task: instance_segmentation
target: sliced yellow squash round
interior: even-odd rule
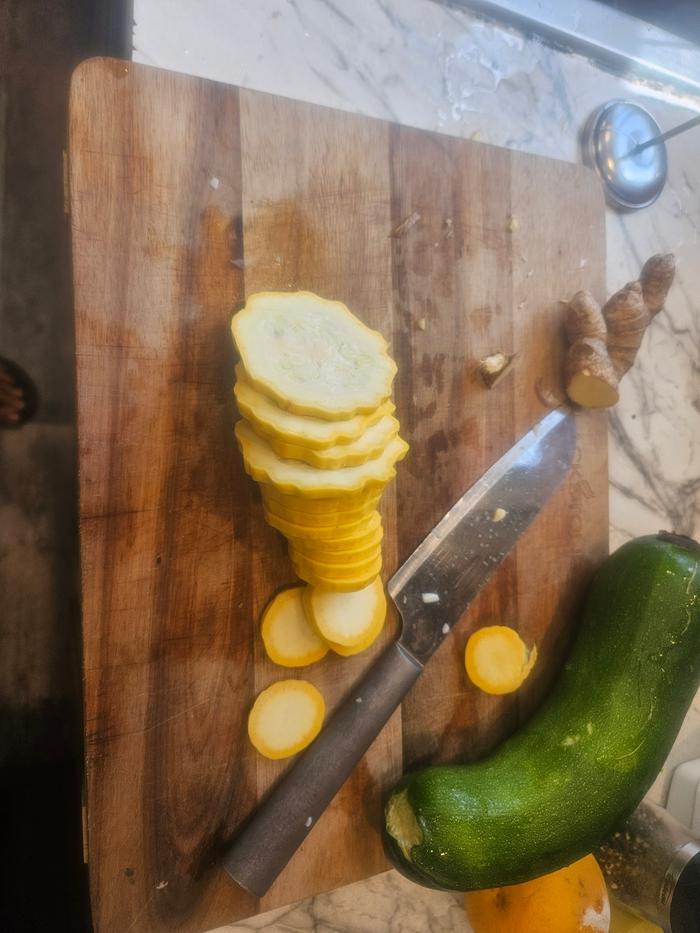
[[[289,539],[290,551],[300,556],[335,565],[346,563],[355,563],[368,559],[372,554],[377,555],[381,548],[382,534],[373,533],[365,537],[352,541],[344,547],[328,547],[327,544],[335,544],[335,542],[327,542],[321,543],[307,539]]]
[[[381,515],[375,511],[356,521],[315,528],[307,526],[299,526],[284,520],[269,512],[265,511],[265,518],[268,523],[290,539],[305,538],[312,539],[321,542],[337,542],[344,541],[347,546],[361,538],[374,532],[381,526]]]
[[[259,482],[274,484],[280,491],[316,498],[356,493],[371,487],[381,487],[395,477],[394,464],[403,458],[408,450],[408,445],[398,436],[394,437],[379,456],[360,465],[330,470],[321,470],[298,461],[285,460],[277,456],[267,442],[256,434],[250,425],[244,420],[239,420],[235,426],[235,431],[243,457],[245,469],[252,478]]]
[[[306,415],[298,415],[281,408],[270,398],[253,387],[247,378],[243,368],[239,363],[236,367],[236,381],[234,392],[240,413],[251,422],[258,434],[279,442],[300,445],[308,449],[320,450],[351,442],[362,436],[367,429],[384,417],[393,414],[395,406],[390,400],[386,400],[375,409],[365,415],[358,415],[346,420],[331,421]]]
[[[356,648],[361,645],[369,647],[368,636],[373,641],[380,632],[385,622],[387,603],[381,579],[377,577],[364,588],[353,592],[342,593],[314,587],[305,587],[302,596],[308,616],[322,638],[329,642],[333,648]]]
[[[276,454],[281,458],[301,461],[317,468],[325,470],[342,468],[361,464],[379,455],[385,448],[391,439],[399,433],[399,423],[394,417],[387,415],[370,427],[358,439],[346,444],[341,444],[322,450],[317,450],[268,438],[268,442]]]
[[[291,495],[280,491],[270,484],[260,484],[261,493],[266,503],[276,503],[287,509],[302,512],[311,515],[355,511],[366,505],[376,503],[381,495],[381,489],[371,488],[361,492],[341,497],[311,498],[297,495]]]
[[[369,583],[381,572],[382,560],[381,554],[377,559],[361,565],[357,565],[351,569],[328,566],[321,568],[318,563],[299,557],[291,560],[296,573],[301,579],[314,586],[333,590],[346,592],[361,589]]]
[[[254,387],[275,400],[280,407],[293,412],[334,420],[346,419],[372,411],[388,398],[397,367],[387,352],[387,344],[382,335],[366,326],[342,302],[326,300],[309,292],[262,292],[249,297],[244,308],[234,315],[231,326],[234,340],[249,380]]]
[[[384,627],[384,620],[378,620],[374,628],[368,633],[366,639],[352,647],[343,646],[338,644],[329,642],[329,646],[334,653],[346,657],[355,655],[361,653],[371,647],[380,635]],[[350,593],[340,593],[337,595],[353,595]]]
[[[318,689],[306,681],[290,679],[276,683],[261,692],[255,700],[248,719],[248,734],[251,742],[262,755],[271,759],[279,759],[291,756],[310,744],[320,731],[325,713],[325,702]]]
[[[359,521],[376,510],[379,496],[377,496],[364,505],[352,510],[344,510],[336,512],[313,512],[309,513],[303,510],[289,509],[282,505],[276,500],[264,498],[264,510],[292,524],[302,527],[312,529],[350,523]]]
[[[329,540],[321,541],[309,536],[288,538],[290,546],[295,548],[302,554],[307,554],[310,558],[331,563],[338,563],[336,557],[340,559],[347,558],[350,553],[372,547],[380,547],[384,533],[383,527],[380,525],[365,532],[342,537],[334,537]]]
[[[368,649],[377,639],[383,630],[385,622],[385,617],[378,616],[375,624],[372,629],[368,632],[366,638],[361,642],[351,647],[345,646],[328,641],[329,646],[334,653],[346,657],[358,654]],[[337,595],[352,595],[352,593],[337,593]]]
[[[507,626],[494,625],[479,628],[469,637],[465,651],[465,667],[470,680],[479,688],[488,694],[499,695],[510,693],[518,689],[531,672],[537,659],[537,650],[535,645],[530,651],[515,630]]]
[[[313,572],[323,576],[327,576],[339,579],[349,578],[354,580],[357,576],[369,573],[378,560],[381,561],[381,550],[368,557],[357,561],[338,564],[328,562],[296,553],[290,553],[293,565],[307,565]]]
[[[309,665],[321,659],[326,655],[328,647],[308,619],[302,599],[303,587],[294,587],[281,592],[270,602],[263,615],[261,625],[261,634],[267,655],[274,663],[287,667],[300,667]]]

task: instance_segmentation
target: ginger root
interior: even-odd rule
[[[606,343],[607,332],[605,320],[599,304],[590,292],[583,290],[576,293],[567,306],[565,317],[565,331],[570,344],[566,360],[566,390],[570,399],[580,405],[587,407],[607,407],[616,403],[619,397],[617,389],[618,381],[614,366],[608,354]]]
[[[632,366],[646,330],[652,318],[663,306],[675,273],[675,261],[672,254],[658,254],[647,260],[640,273],[639,279],[626,285],[610,297],[601,310],[592,295],[585,291],[577,292],[567,305],[565,317],[565,330],[570,345],[566,360],[566,391],[571,400],[585,407],[608,407],[615,404],[619,399],[618,381]]]
[[[675,258],[673,254],[658,254],[651,257],[644,265],[641,271],[639,279],[642,289],[644,301],[649,312],[652,317],[660,311],[663,306],[675,274]]]
[[[570,344],[586,337],[606,341],[607,335],[606,324],[599,305],[591,293],[585,290],[581,290],[575,294],[567,306],[565,317],[565,328],[567,338]]]
[[[566,385],[569,398],[581,406],[595,408],[612,406],[619,400],[618,379],[604,341],[593,337],[585,337],[573,343],[568,352],[566,362]]]
[[[482,379],[487,388],[492,388],[511,370],[517,354],[509,354],[499,351],[486,357],[478,361],[477,368]]]
[[[603,308],[603,314],[608,332],[607,341],[608,351],[619,378],[629,370],[633,363],[645,332],[651,318],[644,301],[642,287],[639,281],[629,283],[609,298]]]

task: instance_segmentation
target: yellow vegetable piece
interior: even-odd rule
[[[303,680],[290,679],[276,683],[261,692],[256,699],[248,718],[248,734],[251,742],[262,755],[271,759],[279,759],[289,757],[309,745],[318,734],[322,726],[325,713],[325,702],[317,688]]]
[[[505,887],[468,892],[465,896],[465,911],[474,933],[607,933],[610,928],[610,904],[603,875],[594,857],[590,855],[560,870],[525,883]]]
[[[381,526],[381,515],[375,510],[357,521],[339,523],[332,525],[315,528],[297,525],[286,521],[265,510],[265,517],[268,523],[289,538],[305,538],[322,542],[338,542],[343,541],[348,545],[355,540],[375,531]]]
[[[367,531],[355,531],[341,536],[340,531],[332,539],[320,541],[309,534],[298,537],[289,537],[290,544],[313,559],[333,563],[337,562],[334,555],[345,555],[346,560],[348,552],[364,549],[372,545],[380,545],[384,534],[384,530],[380,522],[375,525],[375,519]]]
[[[311,529],[359,521],[375,510],[380,496],[378,495],[356,509],[347,509],[342,511],[314,513],[287,508],[276,500],[263,497],[266,511],[292,524]]]
[[[379,549],[368,558],[351,563],[349,562],[338,564],[329,563],[294,552],[290,549],[290,558],[295,569],[303,568],[321,578],[328,578],[336,581],[353,580],[371,573],[378,563],[379,568],[373,572],[378,573],[381,568],[381,550]]]
[[[386,400],[375,409],[365,415],[358,415],[346,420],[331,421],[306,415],[298,415],[281,408],[271,399],[253,387],[246,377],[244,368],[239,363],[236,367],[236,381],[234,392],[240,413],[251,422],[257,433],[270,439],[291,444],[301,445],[306,448],[320,450],[351,442],[362,436],[366,430],[385,416],[394,414],[395,406],[390,400]]]
[[[361,589],[367,585],[380,573],[382,565],[381,555],[376,561],[361,569],[356,567],[355,576],[347,572],[338,572],[335,567],[321,572],[316,565],[300,558],[291,560],[296,574],[303,580],[313,586],[341,592],[349,592]]]
[[[327,653],[328,647],[307,617],[302,599],[302,587],[294,587],[281,592],[270,602],[263,615],[261,625],[261,634],[267,655],[274,663],[287,667],[300,667],[309,665],[323,658]]]
[[[257,435],[244,419],[235,424],[235,431],[243,457],[245,469],[252,478],[261,483],[272,483],[281,491],[316,498],[355,493],[371,487],[381,487],[395,477],[394,465],[406,455],[409,446],[399,436],[394,437],[379,456],[360,465],[330,470],[320,470],[305,463],[279,458],[265,440]]]
[[[309,542],[303,539],[290,539],[289,544],[292,557],[304,557],[327,564],[337,566],[345,566],[365,561],[380,555],[381,551],[381,533],[377,540],[369,540],[351,548],[339,549],[325,549],[324,545],[317,542]]]
[[[529,651],[515,630],[506,626],[497,625],[480,628],[471,635],[467,643],[465,654],[465,664],[467,673],[472,682],[486,693],[497,695],[510,693],[519,688],[533,668],[537,658],[537,651],[536,647]]]
[[[378,616],[375,625],[369,630],[365,639],[357,644],[351,647],[341,645],[331,642],[328,643],[333,652],[344,657],[351,656],[361,653],[369,648],[378,638],[384,627],[385,621],[385,617]],[[335,595],[352,595],[352,593],[339,593]]]
[[[363,491],[347,495],[317,498],[290,494],[279,491],[276,487],[270,484],[262,483],[260,487],[264,502],[278,504],[287,509],[302,512],[309,515],[322,515],[350,511],[355,511],[368,504],[377,502],[380,497],[383,487],[370,487]]]
[[[387,352],[387,344],[381,334],[368,328],[340,302],[327,300],[309,292],[284,293],[265,292],[251,295],[243,309],[234,315],[231,326],[234,340],[251,384],[288,411],[334,420],[347,419],[355,415],[372,411],[388,397],[397,368]]]
[[[319,469],[335,469],[361,464],[379,455],[393,437],[397,436],[399,429],[399,423],[394,417],[387,415],[371,426],[358,438],[351,442],[334,446],[323,450],[317,450],[268,437],[267,439],[274,452],[281,458],[301,461]]]
[[[334,649],[368,647],[376,638],[383,627],[386,616],[386,599],[381,579],[377,576],[365,588],[352,592],[337,592],[315,587],[305,588],[302,597],[310,620],[323,639],[329,642]]]

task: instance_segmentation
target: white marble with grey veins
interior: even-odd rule
[[[429,0],[239,0],[178,0],[176,17],[162,0],[134,0],[134,60],[429,129],[568,160],[578,160],[577,133],[590,112],[608,98],[623,97],[643,103],[666,129],[700,111],[700,101],[607,74],[584,58],[556,51],[537,41]],[[663,527],[698,536],[700,527],[700,129],[669,142],[669,184],[653,208],[631,215],[607,214],[608,287],[611,292],[637,275],[642,261],[652,253],[674,251],[678,260],[677,280],[665,310],[654,320],[633,370],[622,383],[620,402],[610,418],[610,482],[611,546]],[[418,888],[392,873],[224,929],[231,930],[395,931],[468,930],[456,897]],[[670,762],[700,755],[700,712],[694,710],[688,717]],[[661,796],[666,770],[654,789]]]

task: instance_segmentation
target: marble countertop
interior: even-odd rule
[[[163,0],[134,0],[134,60],[230,83],[565,160],[579,161],[577,135],[589,113],[606,99],[624,97],[644,104],[664,130],[700,111],[700,101],[606,73],[585,58],[555,50],[536,40],[431,0],[354,0],[352,6],[331,0],[178,0],[178,16],[171,15]],[[644,259],[656,252],[675,252],[678,262],[677,278],[665,310],[656,317],[632,371],[621,384],[621,400],[610,416],[610,548],[634,536],[667,528],[697,537],[700,529],[700,130],[669,142],[669,181],[660,199],[649,209],[632,214],[607,213],[607,274],[610,293],[637,275]],[[391,871],[374,878],[223,929],[348,932],[469,930],[458,897],[417,887]],[[669,772],[676,762],[700,755],[700,694],[652,794],[662,800]]]

